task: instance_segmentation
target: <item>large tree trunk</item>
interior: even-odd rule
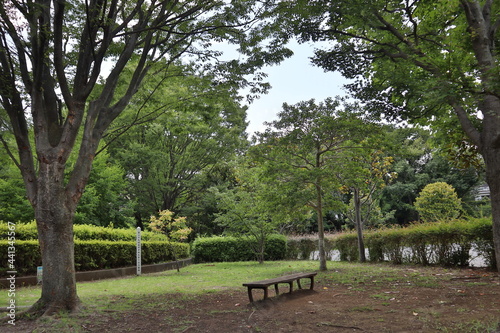
[[[495,96],[489,96],[485,97],[481,106],[481,110],[484,116],[483,127],[481,134],[481,140],[480,149],[485,162],[486,170],[486,180],[489,185],[492,211],[493,233],[493,240],[495,249],[496,261],[496,266],[500,271],[500,118],[500,99]]]
[[[64,166],[57,162],[47,163],[41,161],[38,182],[38,193],[35,208],[39,242],[41,250],[43,271],[42,292],[41,297],[30,310],[37,313],[49,315],[61,311],[73,311],[78,310],[80,303],[76,290],[75,267],[74,258],[73,221],[76,205],[73,199],[68,196],[64,188]]]
[[[500,270],[500,149],[488,149],[483,154],[486,164],[486,175],[488,186],[489,184],[492,211],[493,233],[493,240],[495,249],[496,263],[496,268]]]

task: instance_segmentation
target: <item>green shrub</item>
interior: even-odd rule
[[[113,241],[97,240],[87,241],[75,240],[75,266],[77,271],[81,271],[132,266],[136,264],[136,243],[131,241]],[[176,251],[177,258],[187,258],[189,255],[189,244],[174,243],[155,241],[145,241],[141,243],[142,255],[142,264],[151,264],[169,261],[173,260],[172,250]],[[19,274],[24,275],[32,274],[36,273],[36,267],[41,265],[41,257],[38,242],[33,240],[25,241],[20,240],[15,242],[16,258],[16,269]],[[7,241],[0,241],[0,250],[4,257],[0,269],[1,273],[7,271],[7,249],[9,245]]]
[[[444,182],[437,182],[425,186],[416,199],[415,206],[419,214],[421,220],[425,222],[448,221],[455,219],[462,213],[462,204],[454,188],[450,185]]]
[[[136,237],[136,228],[124,229],[81,224],[79,225],[74,225],[74,238],[80,240],[97,240],[120,241],[135,241]],[[16,240],[37,240],[38,238],[36,224],[34,221],[26,224],[20,223],[16,223]],[[141,231],[141,239],[144,241],[168,241],[168,238],[164,235],[159,233],[148,231]],[[7,240],[8,226],[6,222],[0,221],[0,240]]]
[[[365,232],[365,244],[369,251],[369,257],[371,261],[379,261],[386,260],[396,264],[408,263],[415,264],[438,264],[444,266],[463,266],[468,265],[470,259],[469,254],[470,248],[475,250],[484,257],[488,266],[495,269],[495,256],[493,248],[492,221],[487,219],[473,219],[447,222],[439,222],[416,224],[406,228],[388,228]],[[334,247],[340,251],[341,260],[350,261],[358,260],[356,233],[347,233],[337,237],[334,241]]]
[[[318,240],[310,237],[295,237],[288,239],[287,249],[288,249],[286,258],[293,260],[297,259],[306,260],[310,258],[312,253],[317,252],[318,244]]]
[[[38,240],[38,235],[36,225],[34,221],[29,223],[16,223],[15,226],[16,240]],[[8,230],[8,223],[0,220],[0,240],[6,240],[8,237],[9,228]]]
[[[334,246],[335,249],[339,250],[340,254],[340,261],[355,261],[359,259],[359,254],[357,244],[357,235],[353,232],[349,232],[351,233],[346,233],[340,237],[335,239]]]
[[[287,239],[287,250],[286,259],[295,260],[302,260],[317,259],[318,255],[318,243],[319,241],[317,236],[306,235],[304,236],[292,236]],[[335,255],[332,251],[334,250],[334,237],[336,236],[328,235],[324,239],[324,245],[327,259],[334,260]]]
[[[287,249],[287,238],[282,235],[275,234],[268,236],[266,243],[265,252],[265,256],[266,260],[282,260],[286,257]]]
[[[37,266],[41,266],[40,248],[37,240],[16,240],[15,245],[15,259],[14,266],[18,274],[23,275],[36,272]],[[6,270],[13,270],[8,268],[8,249],[10,246],[7,240],[0,240],[0,251],[1,255],[0,272],[1,276],[5,275]]]
[[[211,237],[204,237],[198,238],[193,242],[192,249],[192,257],[195,262],[222,262],[247,261],[256,260],[256,255],[252,250],[252,242],[256,241],[248,237],[230,237],[215,236]],[[265,252],[265,260],[280,260],[285,258],[287,242],[286,237],[279,235],[271,235],[267,238]]]

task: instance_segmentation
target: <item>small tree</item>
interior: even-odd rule
[[[170,240],[181,242],[187,241],[189,236],[192,231],[192,228],[188,227],[185,217],[180,217],[174,218],[174,213],[168,210],[164,210],[159,212],[159,217],[151,216],[150,221],[150,226],[152,230],[165,234]]]
[[[356,150],[346,151],[340,168],[338,174],[339,180],[344,184],[340,191],[352,195],[351,203],[347,208],[346,215],[354,224],[356,228],[358,241],[359,259],[361,263],[366,261],[363,232],[363,228],[374,215],[379,207],[379,196],[381,191],[390,180],[396,176],[389,171],[394,159],[388,156],[383,156],[382,151],[370,149],[366,141]]]
[[[327,271],[324,229],[324,212],[336,204],[336,199],[331,196],[332,189],[339,187],[336,171],[339,165],[342,152],[358,147],[358,142],[375,130],[367,119],[363,118],[361,107],[355,103],[348,103],[339,98],[335,99],[329,98],[322,102],[316,103],[314,99],[300,102],[295,105],[283,104],[283,109],[278,115],[279,119],[267,124],[268,127],[264,133],[258,133],[259,144],[255,149],[256,155],[263,159],[271,175],[280,182],[277,192],[286,193],[281,200],[291,210],[308,208],[315,211],[317,218],[320,270]]]
[[[150,221],[150,226],[153,231],[159,232],[165,234],[170,240],[175,241],[182,242],[187,240],[192,230],[191,228],[187,226],[186,219],[185,217],[180,217],[174,218],[174,213],[168,210],[164,210],[159,212],[159,217],[151,216]],[[170,243],[170,249],[177,267],[177,271],[180,270],[175,249],[175,247]]]
[[[256,255],[259,263],[263,263],[265,250],[268,237],[272,234],[276,232],[279,220],[274,217],[272,213],[271,201],[267,199],[273,192],[266,182],[262,181],[261,176],[262,170],[256,167],[245,167],[244,165],[236,168],[235,172],[238,184],[235,188],[224,191],[220,191],[216,187],[212,188],[212,192],[217,199],[218,205],[222,212],[219,213],[215,221],[221,225],[227,228],[227,232],[236,236],[248,236],[255,240],[252,250]]]
[[[420,216],[420,219],[425,222],[433,222],[443,220],[448,221],[458,217],[462,211],[462,207],[461,200],[459,199],[455,190],[452,186],[444,182],[437,182],[428,185],[421,191],[415,202],[415,206]]]

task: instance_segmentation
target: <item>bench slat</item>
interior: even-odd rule
[[[278,283],[286,283],[294,281],[301,278],[309,278],[316,275],[318,273],[298,273],[296,274],[290,275],[276,278],[257,281],[249,283],[244,283],[243,286],[252,287],[258,287],[269,286]]]

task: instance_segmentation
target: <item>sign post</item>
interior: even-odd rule
[[[37,284],[41,284],[43,279],[43,266],[37,266]]]
[[[141,275],[141,228],[139,227],[137,227],[136,240],[136,265],[137,269],[136,273],[138,276]]]

